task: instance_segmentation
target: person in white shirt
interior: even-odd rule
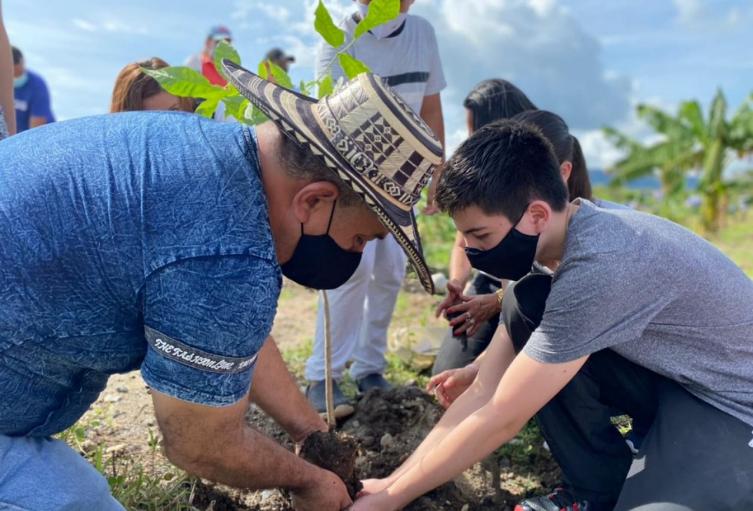
[[[406,259],[392,236],[370,244],[365,250],[358,270],[346,284],[328,293],[331,317],[333,376],[336,381],[342,378],[347,361],[352,360],[350,372],[362,393],[372,388],[390,387],[383,375],[386,364],[387,333],[398,294],[405,274]],[[346,52],[360,60],[392,87],[414,112],[418,113],[444,145],[444,129],[440,93],[446,85],[434,29],[423,17],[407,14],[414,0],[401,0],[401,14],[395,19],[372,29],[355,42]],[[324,316],[323,305],[320,299],[313,355],[307,361],[305,375],[310,384],[306,392],[314,407],[321,412],[325,411],[324,384]],[[324,43],[317,55],[317,79],[331,72],[335,81],[344,74],[337,61],[338,50]],[[346,46],[352,38],[357,25],[368,14],[369,0],[361,0],[356,3],[357,9],[339,24],[346,33]],[[353,412],[353,407],[335,384],[335,415],[342,418]]]

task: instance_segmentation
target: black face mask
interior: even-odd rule
[[[297,283],[310,288],[322,290],[334,289],[344,284],[355,272],[360,262],[362,254],[358,252],[352,252],[342,249],[329,234],[335,208],[336,202],[334,202],[326,233],[322,235],[308,235],[303,232],[303,224],[301,224],[301,236],[290,260],[281,266],[282,271],[285,276]]]
[[[473,248],[466,247],[465,252],[472,266],[491,275],[500,279],[518,280],[530,272],[534,261],[539,235],[527,235],[518,231],[515,227],[520,221],[525,213],[526,209],[508,233],[495,247],[485,251]]]

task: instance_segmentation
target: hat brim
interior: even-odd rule
[[[313,110],[318,101],[314,99],[266,80],[234,63],[226,59],[221,61],[226,75],[239,92],[257,107],[287,135],[299,143],[306,145],[317,155],[321,156],[325,164],[336,172],[343,181],[362,197],[371,210],[375,212],[384,226],[392,233],[413,266],[424,289],[431,294],[435,293],[430,271],[423,255],[421,242],[413,210],[400,209],[379,194],[372,183],[366,179],[342,157],[321,128]]]

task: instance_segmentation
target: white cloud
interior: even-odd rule
[[[96,21],[92,21],[79,18],[75,18],[71,20],[74,26],[82,31],[94,33],[97,32],[105,32],[129,35],[146,35],[148,31],[145,26],[138,26],[125,23],[121,20],[109,19],[104,19]]]
[[[452,103],[459,104],[470,89],[481,80],[494,77],[508,79],[520,87],[540,107],[554,111],[563,116],[573,128],[592,129],[624,119],[628,113],[632,82],[627,78],[607,71],[601,60],[601,46],[598,40],[586,32],[566,10],[552,0],[476,0],[472,2],[460,2],[456,0],[436,0],[416,9],[434,23],[442,53],[443,62],[450,86],[447,96]]]
[[[748,25],[753,22],[753,5],[744,2],[739,5],[724,6],[717,2],[711,2],[707,0],[672,0],[677,12],[677,20],[680,24],[697,29],[719,31]]]
[[[672,0],[678,12],[678,17],[681,22],[687,23],[696,21],[704,13],[705,9],[702,0]]]

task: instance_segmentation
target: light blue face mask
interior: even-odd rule
[[[28,81],[28,73],[24,72],[21,76],[14,78],[14,88],[19,88],[24,86]]]

